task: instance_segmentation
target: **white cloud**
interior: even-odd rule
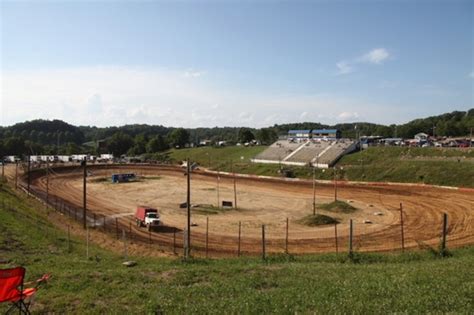
[[[355,71],[357,64],[365,63],[374,64],[381,64],[385,61],[390,58],[390,54],[387,49],[383,48],[376,48],[363,55],[350,60],[349,61],[345,60],[340,61],[336,63],[336,67],[338,68],[337,75],[342,75],[351,73]]]
[[[339,61],[341,62],[336,63],[338,70],[337,74],[340,75],[348,74],[354,71],[353,67],[351,65],[344,61]]]
[[[384,48],[376,48],[367,53],[361,57],[361,61],[370,63],[375,64],[380,64],[387,60],[390,56],[389,52]]]
[[[167,126],[197,127],[204,126],[242,126],[261,127],[299,121],[318,121],[329,124],[355,118],[357,113],[369,121],[380,121],[381,117],[392,123],[395,118],[390,112],[390,106],[381,104],[375,105],[352,98],[344,99],[337,95],[317,94],[284,95],[276,91],[260,92],[224,88],[217,82],[210,82],[210,78],[199,80],[190,80],[184,77],[182,71],[129,67],[80,67],[55,70],[49,69],[29,71],[2,71],[2,82],[0,116],[0,125],[8,125],[22,121],[41,118],[46,119],[61,119],[76,125],[85,125],[108,126],[138,123],[159,124]],[[353,113],[341,115],[345,112]]]
[[[205,71],[196,71],[192,69],[188,69],[188,70],[184,72],[184,76],[190,78],[195,78],[200,77],[206,73]]]
[[[358,118],[359,116],[357,112],[350,112],[344,111],[346,112],[341,112],[341,113],[337,115],[337,120],[345,122],[347,121],[351,121]]]

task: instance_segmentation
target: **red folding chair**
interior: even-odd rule
[[[46,274],[41,278],[35,281],[36,285],[33,287],[24,289],[24,284],[30,284],[35,282],[24,283],[24,278],[26,270],[22,267],[15,267],[17,268],[5,269],[0,269],[0,303],[4,303],[7,302],[12,304],[10,308],[7,310],[6,314],[11,314],[15,309],[19,310],[20,314],[30,314],[29,308],[33,298],[40,285],[49,279],[50,275]]]

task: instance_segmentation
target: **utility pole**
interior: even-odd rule
[[[218,166],[217,173],[217,208],[220,208],[219,204],[220,200],[219,191],[219,183],[220,179],[219,172],[219,168]]]
[[[86,179],[87,175],[87,157],[84,157],[83,164],[83,228],[86,229],[87,221],[86,217],[87,213],[87,183]]]
[[[316,170],[314,166],[313,169],[313,204],[312,202],[313,208],[313,215],[317,214],[316,213],[316,183],[315,174]]]
[[[15,165],[16,163],[15,170],[15,189],[19,188],[18,187],[18,162],[19,161],[15,160]]]
[[[186,255],[186,259],[188,259],[190,255],[191,237],[191,233],[190,229],[191,225],[191,215],[190,198],[191,200],[190,193],[190,174],[191,170],[190,165],[190,161],[188,157],[187,162],[187,203],[186,201],[187,207],[187,240]]]
[[[27,185],[27,191],[29,197],[30,194],[30,190],[31,176],[30,172],[31,168],[31,156],[28,156],[28,168]]]
[[[46,180],[46,209],[48,209],[49,201],[49,174],[50,176],[49,171],[49,161],[47,161],[46,170],[47,175]]]
[[[337,199],[337,173],[336,175],[337,170],[336,167],[333,167],[334,175],[334,200],[336,203]]]

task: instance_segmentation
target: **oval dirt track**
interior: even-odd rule
[[[338,188],[338,200],[348,201],[360,210],[351,214],[335,214],[341,222],[338,226],[309,227],[298,224],[297,220],[312,212],[313,193],[311,181],[292,182],[276,179],[241,178],[237,176],[236,180],[238,209],[225,211],[212,215],[193,211],[191,233],[193,250],[203,253],[206,242],[206,217],[209,217],[209,253],[214,256],[237,254],[239,222],[241,222],[241,252],[246,253],[259,253],[261,249],[262,224],[265,225],[267,252],[284,252],[286,245],[286,219],[289,219],[288,250],[292,253],[330,252],[347,250],[350,218],[354,223],[354,248],[361,251],[376,251],[397,250],[401,248],[400,203],[403,207],[405,248],[417,248],[421,246],[435,246],[439,244],[442,227],[442,213],[448,213],[448,247],[457,247],[474,243],[474,192],[419,186],[354,185],[340,184]],[[152,165],[90,165],[89,169],[87,202],[89,213],[107,217],[109,222],[117,219],[121,229],[131,230],[136,240],[149,241],[150,234],[143,228],[138,228],[132,223],[134,210],[137,205],[145,204],[159,209],[164,225],[161,230],[151,233],[151,240],[170,248],[176,236],[177,245],[182,248],[183,230],[186,223],[186,211],[178,205],[186,200],[186,178],[181,168]],[[234,201],[233,178],[220,176],[219,182],[216,175],[196,170],[191,179],[192,204],[214,205],[223,200]],[[78,166],[54,168],[51,172],[49,190],[51,198],[59,198],[78,208],[82,207],[82,170]],[[141,178],[140,182],[116,184],[99,181],[115,173],[134,172]],[[316,188],[316,204],[334,200],[334,185],[318,184]],[[33,178],[32,188],[46,191],[46,177],[42,171]],[[372,224],[363,224],[364,220],[371,220]],[[375,216],[374,212],[382,212],[382,216]]]

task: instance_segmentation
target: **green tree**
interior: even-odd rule
[[[147,144],[147,151],[148,153],[152,153],[164,151],[168,149],[169,147],[167,143],[165,142],[164,138],[160,135],[157,136],[149,140]]]
[[[115,157],[116,156],[121,156],[121,155],[126,153],[134,144],[132,137],[122,132],[117,132],[110,138],[108,142],[108,146],[109,152],[113,153]]]
[[[177,128],[172,131],[168,136],[169,142],[174,146],[184,147],[185,144],[189,142],[190,133],[185,129],[183,128]]]
[[[249,142],[255,139],[255,137],[251,130],[248,128],[242,128],[239,130],[238,139],[239,141],[243,143]]]
[[[270,144],[274,142],[278,139],[278,136],[274,129],[270,128],[262,128],[256,132],[256,139],[260,141],[263,144]]]

